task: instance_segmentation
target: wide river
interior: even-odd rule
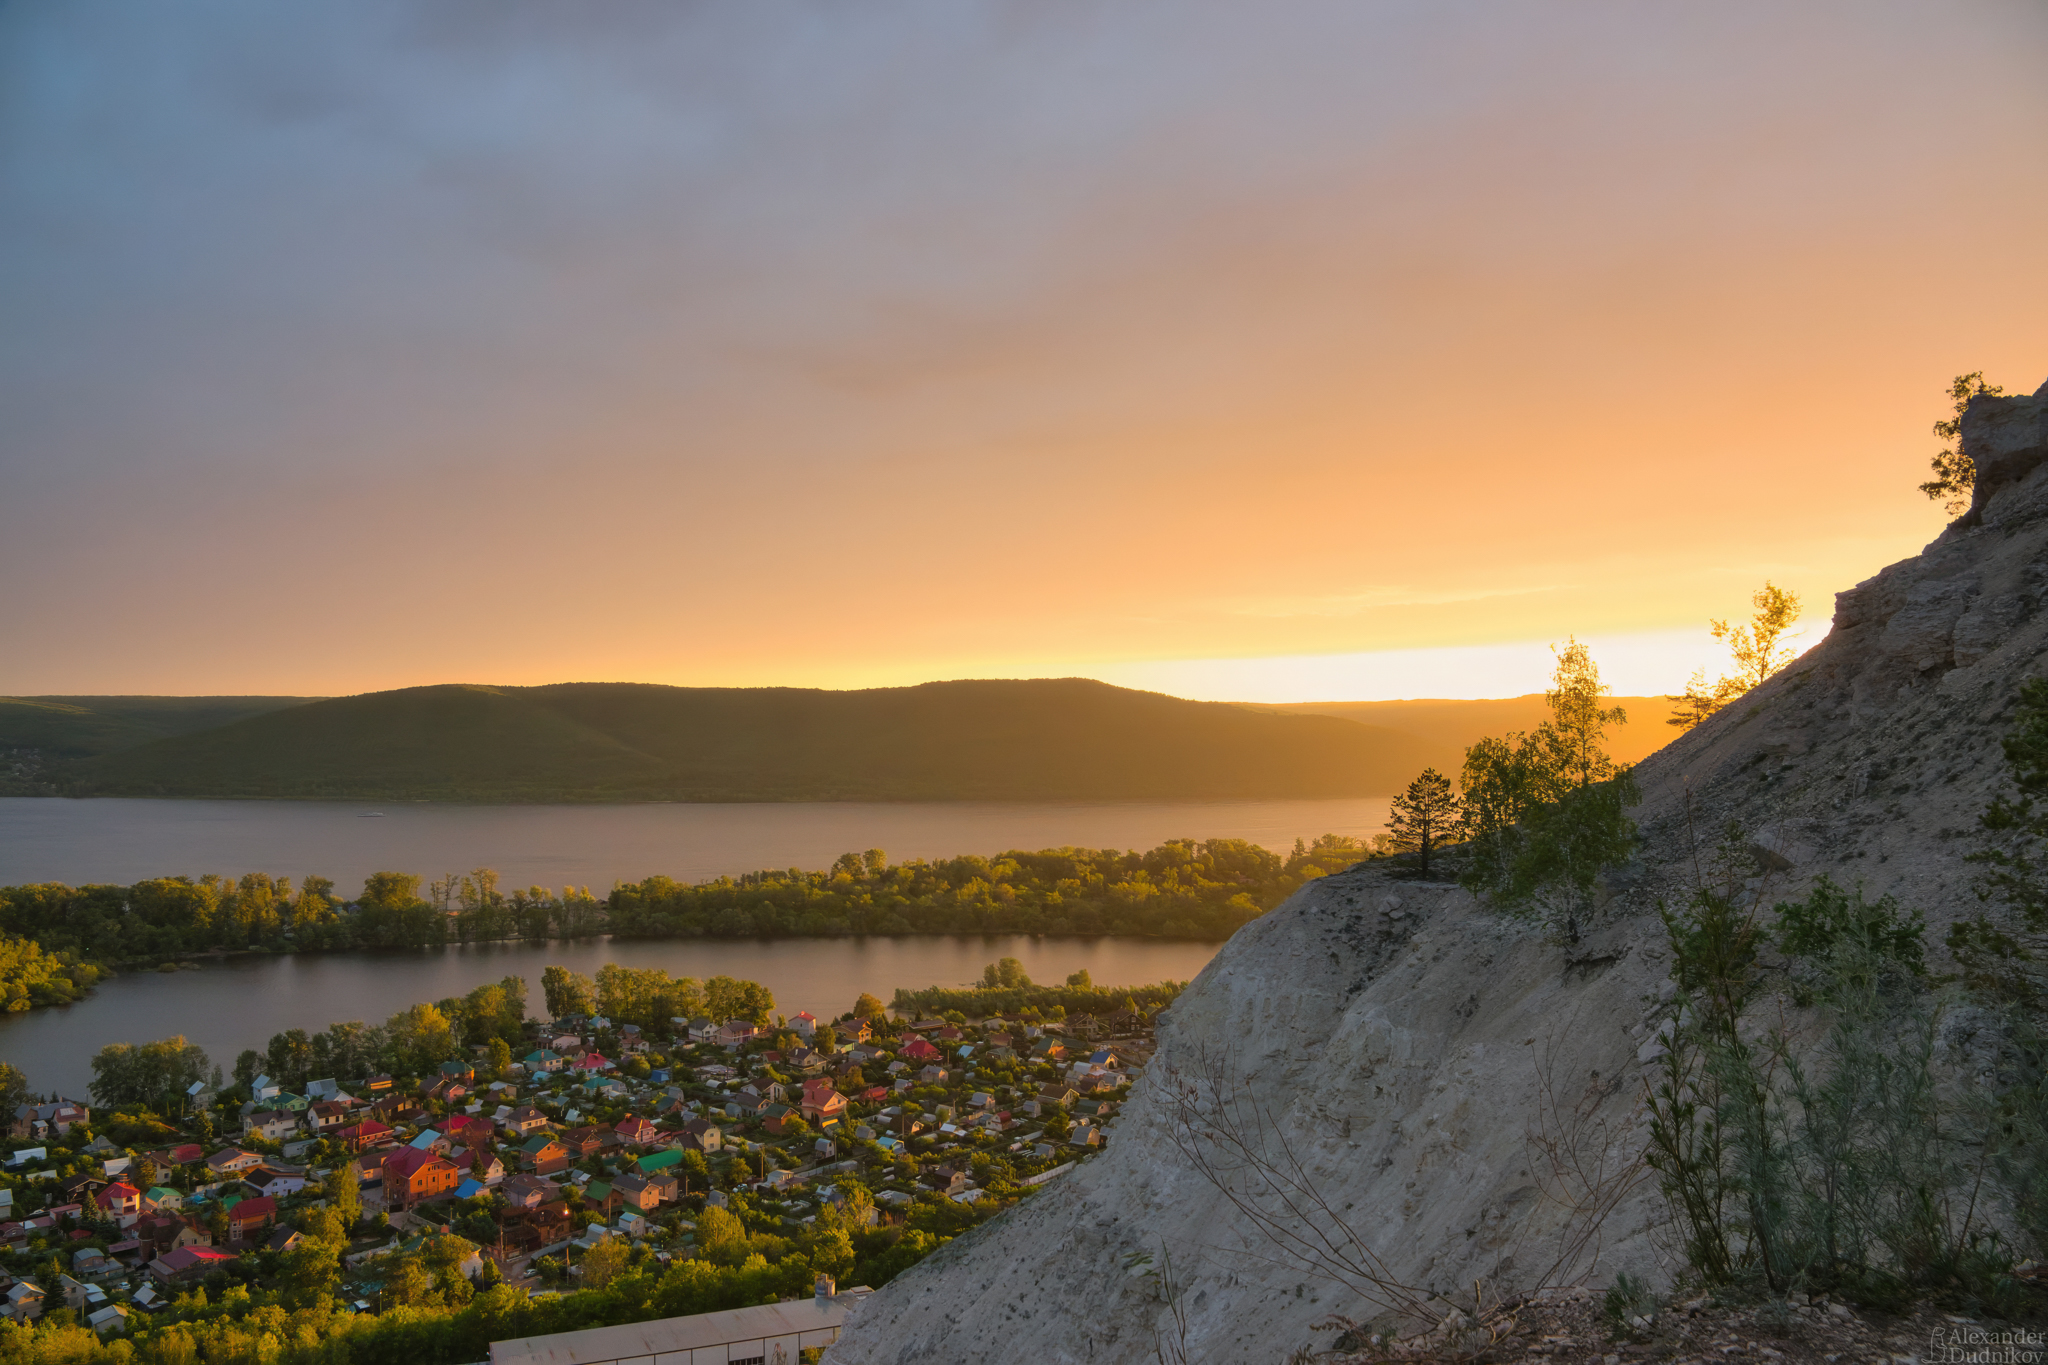
[[[333,803],[0,799],[0,885],[43,881],[125,883],[157,875],[250,872],[330,876],[345,893],[372,871],[390,869],[435,876],[488,865],[506,886],[587,885],[601,895],[615,882],[661,873],[686,881],[777,867],[823,868],[841,853],[880,847],[894,860],[1065,846],[1147,849],[1169,838],[1245,838],[1281,852],[1326,832],[1368,837],[1384,828],[1387,798],[1332,801],[1141,803],[778,804],[585,806],[466,806]],[[83,1095],[92,1054],[107,1043],[186,1035],[223,1066],[280,1030],[351,1020],[378,1022],[412,1003],[455,995],[506,974],[524,975],[536,1011],[542,967],[556,962],[588,974],[606,962],[662,967],[679,976],[731,975],[764,982],[785,1013],[840,1014],[865,990],[888,1001],[897,987],[965,984],[997,957],[1017,956],[1035,981],[1057,981],[1084,967],[1100,985],[1192,978],[1217,946],[1132,939],[968,937],[494,945],[422,953],[240,958],[189,972],[118,976],[73,1007],[0,1016],[0,1057],[23,1069],[33,1089]]]

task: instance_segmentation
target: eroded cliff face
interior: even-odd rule
[[[1647,1183],[1610,1204],[1597,1237],[1567,1256],[1603,1191],[1571,1177],[1545,1147],[1614,1169],[1642,1147],[1639,1102],[1659,1049],[1650,1024],[1670,985],[1657,900],[1683,898],[1691,879],[1691,833],[1710,844],[1729,819],[1742,825],[1777,898],[1795,897],[1822,872],[1923,910],[1934,946],[1949,921],[1976,908],[1965,862],[1977,813],[2003,778],[2001,739],[2019,682],[2042,671],[2048,585],[2048,444],[2042,432],[2048,385],[2035,396],[1973,403],[1963,433],[1980,472],[1974,508],[1923,553],[1840,595],[1831,634],[1789,669],[1643,764],[1642,857],[1610,878],[1603,915],[1583,942],[1567,949],[1451,887],[1398,882],[1364,868],[1319,881],[1235,936],[1164,1017],[1155,1063],[1136,1089],[1109,1151],[993,1223],[961,1238],[875,1295],[827,1357],[830,1362],[1138,1362],[1182,1337],[1153,1272],[1170,1253],[1194,1361],[1281,1361],[1301,1345],[1329,1346],[1328,1314],[1370,1317],[1376,1306],[1330,1278],[1302,1270],[1186,1156],[1207,1121],[1181,1101],[1219,1082],[1244,1113],[1267,1117],[1328,1209],[1372,1246],[1393,1279],[1437,1293],[1484,1283],[1498,1293],[1574,1277],[1602,1284],[1620,1269],[1663,1279],[1671,1267],[1661,1205]]]

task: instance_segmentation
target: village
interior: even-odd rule
[[[922,1018],[674,1019],[665,1038],[597,1016],[527,1022],[528,1052],[489,1074],[487,1046],[416,1078],[385,1074],[313,1080],[292,1091],[268,1075],[219,1089],[195,1084],[176,1125],[126,1113],[103,1116],[72,1098],[23,1104],[13,1116],[0,1184],[0,1313],[22,1324],[61,1311],[105,1337],[176,1317],[194,1289],[272,1288],[315,1211],[354,1206],[336,1288],[339,1311],[375,1315],[407,1297],[393,1267],[433,1260],[480,1288],[505,1283],[538,1298],[586,1287],[585,1266],[667,1265],[705,1255],[697,1233],[707,1210],[723,1210],[758,1248],[800,1234],[824,1212],[872,1230],[906,1222],[962,1231],[1065,1173],[1112,1140],[1119,1104],[1153,1052],[1152,1022],[1139,1011],[1061,1019],[969,1018],[956,1012]]]

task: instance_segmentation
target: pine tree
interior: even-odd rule
[[[1419,873],[1428,876],[1430,851],[1455,836],[1460,824],[1460,807],[1449,779],[1432,767],[1416,778],[1403,793],[1394,799],[1387,824],[1394,846],[1401,851],[1419,851]]]

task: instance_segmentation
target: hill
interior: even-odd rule
[[[1683,1262],[1687,1238],[1644,1166],[1651,1087],[1716,1095],[1666,1045],[1688,1016],[1662,909],[1688,904],[1702,865],[1695,848],[1737,829],[1729,885],[1763,906],[1816,894],[1823,878],[1926,919],[1927,968],[1952,987],[1959,979],[1947,930],[1986,909],[1975,864],[1987,801],[2016,792],[2004,749],[2024,683],[2043,677],[2048,651],[2048,384],[2035,396],[1973,402],[1962,432],[1977,475],[1973,507],[1924,552],[1839,595],[1831,633],[1789,667],[1644,762],[1638,857],[1602,878],[1607,902],[1582,942],[1568,946],[1450,885],[1399,879],[1381,862],[1318,880],[1237,933],[1159,1021],[1158,1050],[1119,1117],[1108,1150],[1007,1215],[951,1242],[873,1295],[830,1351],[836,1365],[939,1359],[987,1362],[1337,1359],[1460,1359],[1715,1358],[1685,1310],[1656,1311],[1642,1341],[1543,1339],[1511,1311],[1528,1291],[1592,1296],[1625,1271],[1664,1293]],[[1859,1055],[1773,961],[1745,1025],[1783,1040],[1807,1075],[1835,1073],[1850,1055],[1905,1059],[1853,1097],[1855,1134],[1881,1152],[1859,1171],[1918,1171],[1882,1145],[1870,1119],[1907,1076],[1932,1075],[1929,1096],[1981,1095],[2038,1060],[2012,1046],[2007,1017],[1969,997],[1901,996],[1885,1005],[1878,1047]],[[2019,1254],[2029,1213],[1959,1156],[1936,1177],[1912,1249],[1975,1235]],[[1770,1355],[1802,1359],[1900,1359],[1910,1343],[1846,1350],[1855,1284],[1829,1265],[1835,1308],[1786,1318]],[[1413,1332],[1478,1287],[1505,1341],[1455,1332],[1355,1355],[1335,1315]],[[1993,1145],[1966,1117],[1936,1107],[1919,1127],[1960,1151]],[[1863,1188],[1875,1207],[1920,1177],[1884,1175]],[[1904,1304],[1910,1282],[1885,1271],[1886,1307]],[[1752,1244],[1743,1294],[1765,1298]],[[1761,1142],[1796,1130],[1774,1115]]]
[[[1440,755],[1430,761],[1441,770],[1455,777],[1466,748],[1484,736],[1531,730],[1552,718],[1541,692],[1500,699],[1424,699],[1363,702],[1323,702],[1280,704],[1252,704],[1256,709],[1301,715],[1326,715],[1411,734],[1436,745]],[[1608,697],[1608,704],[1622,706],[1630,719],[1608,731],[1608,751],[1619,762],[1638,763],[1676,738],[1679,731],[1665,723],[1673,706],[1664,696]]]
[[[80,759],[124,750],[158,739],[218,727],[248,717],[301,704],[312,699],[295,697],[225,696],[197,697],[145,696],[38,696],[30,697],[0,697],[0,750],[31,750],[59,759]]]
[[[983,800],[1308,798],[1386,794],[1434,759],[1435,746],[1413,735],[1329,716],[1264,713],[1230,704],[1195,702],[1078,679],[950,682],[857,691],[697,688],[583,682],[528,688],[446,684],[312,702],[86,759],[68,768],[63,789],[81,795],[525,801]]]

